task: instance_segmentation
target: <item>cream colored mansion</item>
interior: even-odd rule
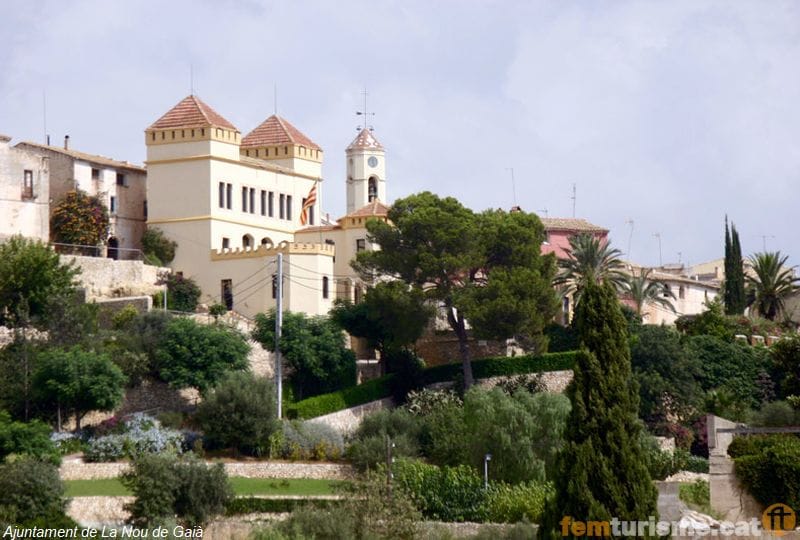
[[[358,250],[369,249],[365,226],[368,219],[387,219],[385,150],[368,129],[362,130],[347,149],[347,214],[335,223],[323,222],[320,210],[322,149],[283,118],[272,115],[243,138],[241,131],[193,94],[184,99],[146,129],[148,226],[161,229],[167,237],[179,243],[172,269],[196,280],[203,292],[201,302],[222,304],[248,317],[275,307],[277,254],[284,254],[284,309],[314,315],[328,313],[335,298],[357,299],[365,287],[348,264]]]

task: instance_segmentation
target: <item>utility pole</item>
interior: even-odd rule
[[[281,360],[280,343],[282,328],[282,318],[283,304],[282,300],[283,294],[283,255],[280,251],[277,255],[276,301],[276,316],[275,339],[275,365],[276,385],[277,407],[277,416],[280,421],[282,415],[282,371]]]
[[[392,482],[393,478],[392,465],[394,461],[393,455],[393,449],[395,445],[391,440],[390,436],[386,434],[386,472],[387,494],[389,499],[391,500],[392,494]]]
[[[576,183],[572,183],[572,195],[571,197],[572,201],[572,217],[575,218],[576,212]]]

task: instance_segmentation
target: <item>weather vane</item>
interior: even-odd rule
[[[367,101],[368,93],[365,88],[362,93],[364,100],[364,106],[362,111],[356,111],[356,116],[364,116],[364,121],[363,126],[360,125],[356,128],[358,132],[364,129],[368,129],[373,132],[374,128],[372,125],[369,125],[369,118],[375,116],[375,112],[368,112],[367,105]]]

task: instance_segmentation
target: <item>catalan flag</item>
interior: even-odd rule
[[[304,200],[301,211],[300,221],[301,225],[305,225],[309,224],[311,213],[316,202],[317,196],[317,182],[315,181],[307,196]]]

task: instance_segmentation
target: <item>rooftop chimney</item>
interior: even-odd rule
[[[70,137],[69,135],[65,135],[64,140],[64,150],[69,150],[69,141]]]

